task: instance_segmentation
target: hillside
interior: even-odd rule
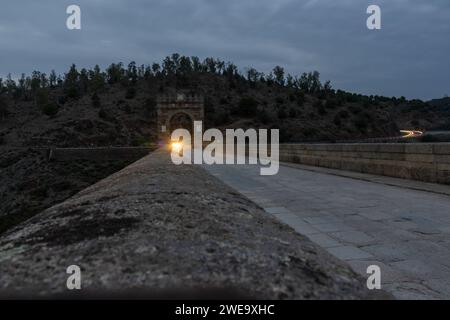
[[[443,107],[450,108],[450,97],[446,97],[438,99],[433,99],[429,101],[428,100],[428,104],[436,107]]]
[[[207,59],[198,65],[197,59],[173,55],[162,63],[139,67],[132,63],[126,69],[120,64],[112,64],[104,73],[98,69],[78,71],[74,65],[63,77],[36,72],[30,77],[23,77],[17,84],[9,80],[2,82],[2,118],[0,135],[4,145],[26,146],[47,145],[70,146],[109,145],[138,145],[154,139],[155,113],[155,100],[158,94],[180,89],[191,90],[205,97],[206,127],[233,127],[238,124],[244,127],[268,127],[280,128],[282,141],[326,141],[388,136],[397,133],[396,122],[391,118],[389,100],[379,97],[366,97],[332,89],[329,83],[322,84],[316,71],[296,78],[289,75],[285,76],[283,68],[277,67],[267,76],[251,69],[246,76],[239,73],[234,65],[211,59]],[[189,59],[189,65],[185,66],[185,59]]]
[[[48,75],[37,71],[16,81],[0,79],[0,147],[4,150],[0,158],[0,192],[2,200],[0,207],[0,232],[46,208],[65,199],[87,186],[121,168],[128,163],[95,163],[49,164],[41,154],[31,152],[26,148],[54,146],[65,147],[90,146],[139,146],[156,141],[156,99],[159,94],[183,90],[203,95],[205,99],[206,127],[231,128],[280,128],[280,142],[323,142],[397,136],[400,128],[415,128],[426,129],[449,126],[450,108],[422,101],[359,95],[333,89],[329,82],[322,83],[317,72],[305,73],[297,77],[286,75],[282,67],[277,67],[267,76],[251,68],[243,75],[234,64],[208,58],[201,62],[197,57],[190,58],[174,54],[160,63],[141,67],[131,62],[126,68],[121,64],[113,64],[103,71],[97,66],[92,70],[78,70],[74,64],[66,74],[59,76],[53,72]]]
[[[391,111],[390,112],[398,127],[406,129],[433,130],[450,130],[450,104],[446,102],[446,98],[442,99],[438,99],[427,102],[423,102],[418,100],[410,101],[406,101],[400,104],[391,106]]]

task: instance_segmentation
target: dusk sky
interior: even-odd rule
[[[112,62],[122,61],[126,63],[133,60],[140,64],[159,62],[164,56],[177,52],[183,55],[205,57],[210,56],[233,62],[243,71],[250,66],[267,73],[276,65],[284,66],[286,71],[294,75],[317,69],[325,80],[332,80],[333,87],[359,93],[427,99],[442,97],[450,92],[450,0],[388,0],[384,1],[348,0],[110,0],[3,0],[0,12],[0,78],[10,73],[15,77],[23,73],[30,74],[34,69],[48,73],[52,68],[61,74],[73,63],[80,67],[106,66]],[[82,30],[68,30],[66,26],[66,7],[71,4],[80,5],[82,13]],[[382,11],[382,30],[368,30],[366,26],[367,8],[371,4],[378,4]]]

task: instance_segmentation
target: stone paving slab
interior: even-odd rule
[[[329,233],[341,231],[350,231],[353,229],[347,225],[344,224],[339,222],[329,222],[331,223],[317,224],[314,227],[325,233]]]
[[[311,234],[307,235],[308,238],[315,243],[325,248],[329,248],[341,246],[341,243],[338,241],[325,234],[321,233],[313,233],[315,234]]]
[[[404,260],[396,262],[389,263],[390,266],[398,270],[404,271],[405,273],[422,278],[430,280],[431,279],[441,279],[446,277],[450,271],[448,268],[443,267],[440,265],[431,261],[425,261],[418,259],[412,259],[408,260]]]
[[[271,214],[291,214],[291,212],[287,209],[284,207],[270,207],[268,208],[264,208],[266,212],[270,213]]]
[[[368,235],[363,232],[357,231],[340,231],[342,232],[337,232],[330,234],[335,238],[336,238],[345,243],[356,245],[360,245],[362,244],[367,245],[375,242],[376,240],[372,237]]]
[[[343,260],[349,260],[364,259],[373,258],[373,256],[369,253],[358,248],[354,246],[341,246],[337,247],[327,248],[328,252],[329,252],[335,256]]]
[[[392,262],[403,261],[409,258],[409,251],[406,246],[406,245],[401,242],[398,243],[382,243],[370,245],[362,247],[363,250],[369,253],[385,262]]]
[[[331,222],[335,223],[339,222],[339,219],[337,217],[333,216],[323,216],[317,217],[311,216],[313,217],[307,217],[302,219],[305,221],[313,225],[322,224],[326,224]]]
[[[382,282],[382,287],[399,298],[410,299],[450,299],[450,284],[446,281],[440,282],[435,278],[450,279],[450,186],[446,186],[399,179],[354,173],[338,172],[328,169],[290,165],[282,165],[278,174],[274,176],[259,176],[259,166],[241,165],[237,166],[205,166],[207,171],[221,173],[220,179],[239,191],[249,189],[241,185],[241,181],[258,182],[258,191],[256,196],[249,195],[250,199],[259,205],[262,199],[274,209],[268,211],[284,213],[284,222],[294,227],[297,232],[301,233],[339,258],[348,262],[359,273],[366,276],[363,266],[370,262],[377,262],[385,273]]]
[[[316,234],[320,232],[319,230],[308,224],[303,221],[293,213],[281,213],[279,214],[275,214],[275,217],[281,221],[287,224],[293,228],[299,233],[308,236],[306,235]]]
[[[377,265],[380,269],[382,276],[381,282],[384,284],[403,282],[410,279],[410,275],[403,272],[390,266],[379,260],[348,260],[347,263],[356,271],[361,274],[367,274],[367,268],[372,265]]]
[[[395,296],[403,299],[414,300],[434,300],[443,298],[443,294],[446,295],[446,291],[436,291],[431,289],[427,286],[419,282],[407,281],[403,282],[397,282],[385,284],[382,288],[390,292]],[[429,284],[432,285],[432,281],[428,281]],[[438,286],[434,285],[433,288],[438,288]]]

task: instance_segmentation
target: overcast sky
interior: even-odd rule
[[[330,79],[334,87],[359,93],[427,99],[450,95],[450,0],[239,0],[2,0],[0,12],[0,78],[10,73],[15,76],[35,70],[64,72],[72,62],[81,67],[91,67],[98,63],[103,67],[113,62],[135,60],[138,64],[158,61],[174,51],[184,55],[204,57],[211,56],[234,62],[242,70],[251,66],[268,73],[275,65],[280,65],[293,75],[317,69],[325,80]],[[71,4],[80,5],[82,12],[82,30],[71,31],[66,28],[66,7]],[[378,4],[382,10],[382,30],[369,31],[366,26],[368,4]]]

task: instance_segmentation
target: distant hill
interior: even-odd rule
[[[444,98],[442,99],[436,99],[426,102],[416,100],[407,102],[391,108],[391,113],[396,122],[399,127],[406,129],[433,130],[450,130],[450,98]]]

